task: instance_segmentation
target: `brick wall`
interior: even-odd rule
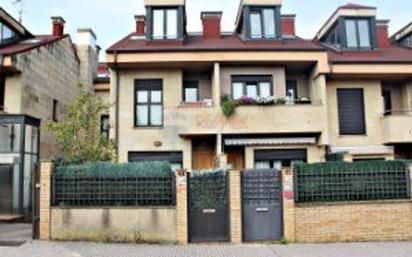
[[[330,242],[353,241],[383,241],[412,240],[412,201],[376,201],[374,202],[363,202],[351,203],[310,205],[296,206],[295,211],[295,238],[297,242]]]
[[[230,219],[230,238],[232,243],[242,243],[242,210],[241,187],[241,175],[240,171],[233,170],[229,172],[230,191],[229,189]]]
[[[393,200],[354,202],[326,203],[294,204],[290,202],[288,196],[284,193],[284,212],[285,238],[292,242],[316,243],[333,242],[362,241],[389,241],[412,240],[412,200]],[[291,178],[291,174],[284,170],[283,179],[284,177],[283,186],[289,190],[293,187],[293,180],[287,178]],[[410,177],[412,183],[412,165],[410,168]]]

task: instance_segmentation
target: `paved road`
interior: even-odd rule
[[[192,245],[185,247],[171,245],[169,246],[113,244],[73,243],[62,243],[56,242],[48,243],[35,241],[29,242],[19,247],[0,247],[0,256],[3,257],[359,257],[412,257],[412,242],[406,243],[362,243],[340,244],[295,245],[244,245],[240,246],[234,245]]]

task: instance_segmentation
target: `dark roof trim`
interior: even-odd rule
[[[412,22],[409,23],[405,26],[403,27],[395,33],[390,37],[390,40],[394,42],[400,41],[406,37],[412,34],[412,33],[406,34],[402,37],[396,40],[395,38],[396,36],[397,35],[403,31],[407,28],[412,25]]]
[[[259,52],[270,51],[289,52],[293,51],[302,52],[325,52],[325,49],[315,49],[305,48],[307,49],[299,48],[282,48],[284,49],[276,48],[246,48],[241,49],[237,48],[215,48],[217,49],[209,48],[180,48],[182,49],[174,48],[169,49],[138,49],[140,50],[134,49],[121,49],[113,50],[109,49],[105,52],[110,54],[115,53],[135,53],[158,52],[163,52],[161,53],[168,52],[225,52],[229,51],[240,52]]]

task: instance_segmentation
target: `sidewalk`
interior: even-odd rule
[[[412,257],[412,242],[384,243],[364,243],[330,244],[292,245],[283,246],[285,245],[190,245],[185,247],[172,245],[167,246],[149,245],[112,244],[77,243],[45,242],[34,241],[25,244],[19,247],[0,247],[0,256],[5,257],[359,257]]]

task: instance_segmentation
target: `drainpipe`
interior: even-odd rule
[[[116,91],[115,110],[115,146],[116,146],[115,150],[116,158],[116,162],[120,161],[119,160],[119,145],[118,147],[119,141],[119,90],[120,92],[119,86],[120,82],[118,68],[118,64],[117,59],[118,61],[118,55],[116,51],[114,53],[114,66],[116,77]]]

